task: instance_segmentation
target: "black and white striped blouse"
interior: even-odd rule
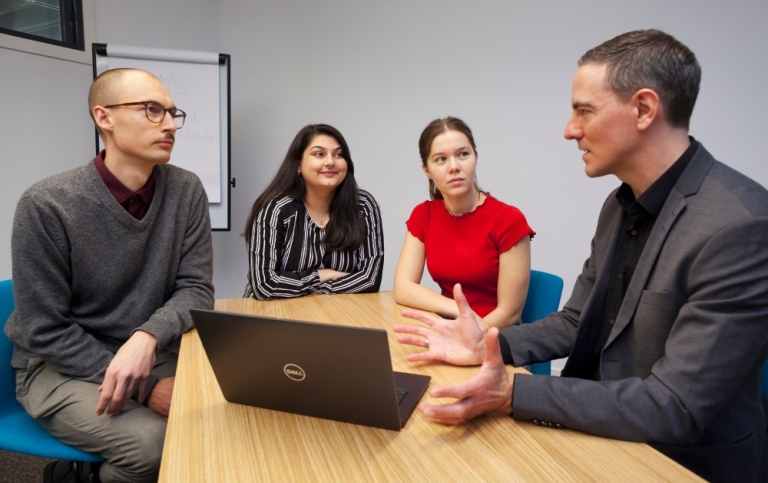
[[[379,207],[374,198],[366,191],[359,189],[358,204],[360,215],[364,218],[367,236],[361,246],[350,252],[326,252],[322,240],[325,230],[315,225],[305,208],[303,201],[286,197],[270,201],[258,214],[251,229],[251,242],[248,247],[249,267],[244,297],[251,297],[261,300],[296,297],[313,293],[357,293],[378,292],[383,270],[384,252],[383,229]],[[350,274],[321,284],[318,271],[321,267],[349,273]]]

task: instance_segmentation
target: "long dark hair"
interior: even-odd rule
[[[428,124],[421,134],[419,141],[419,151],[423,167],[427,167],[429,155],[431,151],[433,141],[436,137],[449,131],[456,131],[464,134],[468,139],[476,156],[477,150],[472,132],[468,125],[463,120],[450,116],[448,117],[434,120]],[[429,192],[431,200],[443,199],[443,194],[437,189],[433,180],[429,179]],[[481,191],[476,179],[475,181],[475,189]]]
[[[334,138],[340,145],[341,153],[347,164],[347,172],[343,181],[335,190],[330,206],[330,219],[326,227],[323,242],[327,251],[350,251],[356,249],[364,242],[366,235],[364,222],[358,210],[358,187],[354,177],[354,165],[347,143],[339,131],[330,125],[322,124],[311,124],[302,128],[294,138],[274,178],[254,203],[245,226],[244,234],[247,244],[251,243],[252,226],[261,210],[272,200],[288,196],[295,200],[303,200],[307,188],[302,177],[297,174],[304,152],[314,138],[319,135],[327,135]]]

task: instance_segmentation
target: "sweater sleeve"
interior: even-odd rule
[[[6,332],[17,348],[14,357],[14,366],[18,368],[21,362],[17,355],[19,349],[40,358],[60,373],[92,382],[100,382],[113,354],[105,345],[70,318],[70,307],[73,296],[69,281],[73,277],[69,261],[70,248],[66,231],[55,206],[26,193],[17,204],[12,233],[12,268],[14,287],[15,310],[8,321]]]
[[[171,296],[152,314],[148,320],[136,329],[148,332],[157,338],[159,351],[178,341],[183,333],[191,329],[193,325],[189,309],[193,308],[204,309],[212,309],[214,304],[214,289],[212,281],[213,261],[211,228],[207,197],[201,182],[195,176],[193,186],[186,186],[192,193],[186,219],[176,221],[186,224]]]
[[[313,293],[320,284],[319,275],[316,270],[296,271],[281,270],[284,253],[290,253],[296,243],[300,245],[299,249],[307,256],[311,255],[307,240],[301,229],[301,222],[297,212],[289,207],[290,199],[271,200],[258,214],[251,228],[251,241],[248,247],[249,268],[247,285],[244,296],[263,300],[296,297]]]
[[[358,249],[358,265],[355,271],[346,276],[325,283],[320,285],[320,290],[327,293],[365,293],[378,292],[380,287],[382,277],[384,257],[384,249],[383,230],[380,209],[373,196],[360,189],[359,204],[361,215],[365,221],[367,237]]]
[[[13,274],[17,309],[8,323],[8,334],[15,346],[13,367],[22,367],[30,357],[39,357],[59,373],[99,384],[115,353],[136,330],[142,330],[157,337],[157,351],[174,350],[180,336],[192,326],[189,308],[213,308],[212,257],[210,225],[205,192],[197,176],[174,173],[172,182],[161,184],[155,194],[153,211],[156,216],[151,230],[122,229],[133,224],[119,220],[122,208],[116,204],[102,204],[101,199],[113,200],[93,167],[76,173],[72,172],[30,189],[18,203],[12,238]],[[82,185],[72,187],[73,179],[84,179]],[[89,198],[81,193],[95,193]]]

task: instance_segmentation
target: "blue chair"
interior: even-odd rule
[[[16,399],[16,390],[15,373],[10,364],[13,346],[10,340],[4,335],[4,329],[8,318],[15,307],[11,280],[0,281],[0,429],[0,449],[30,455],[53,459],[71,460],[77,462],[98,462],[105,461],[98,455],[81,451],[63,443],[52,436],[33,419],[26,412]]]
[[[521,323],[531,323],[541,319],[558,310],[562,293],[564,283],[561,277],[552,274],[531,269],[528,293],[521,318]],[[549,362],[531,364],[529,369],[533,374],[546,375],[551,375],[551,362]]]

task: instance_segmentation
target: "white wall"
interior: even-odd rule
[[[339,128],[350,144],[360,186],[372,192],[382,207],[387,255],[382,289],[391,289],[395,265],[404,234],[404,222],[413,206],[427,197],[426,183],[419,167],[417,140],[422,128],[435,117],[459,115],[474,129],[479,152],[479,182],[494,195],[521,208],[538,234],[532,246],[533,267],[560,274],[566,281],[566,297],[586,256],[600,204],[617,182],[612,178],[588,180],[576,145],[561,138],[569,113],[570,87],[578,57],[588,49],[624,31],[658,27],[678,37],[696,53],[703,68],[703,83],[690,131],[717,157],[768,186],[768,170],[761,147],[768,134],[763,115],[767,111],[768,35],[763,25],[768,15],[768,3],[760,0],[742,0],[737,3],[647,0],[643,3],[590,0],[579,2],[529,2],[437,0],[374,2],[348,0],[308,1],[170,0],[96,1],[96,42],[224,52],[232,55],[232,171],[238,182],[232,196],[233,231],[214,234],[216,296],[239,297],[244,285],[247,261],[241,231],[252,202],[274,173],[295,133],[306,123],[326,122]],[[23,188],[40,178],[82,163],[92,154],[92,133],[85,107],[85,94],[91,78],[91,67],[0,49],[0,107],[0,144],[2,151],[0,277],[10,276],[9,237],[13,208]]]
[[[240,233],[251,204],[272,176],[295,133],[306,123],[327,122],[342,130],[350,146],[360,186],[372,192],[383,209],[386,255],[383,289],[390,289],[406,221],[412,207],[427,196],[426,182],[419,166],[417,139],[424,126],[434,118],[449,115],[461,116],[474,130],[479,152],[479,182],[496,196],[521,208],[538,234],[532,245],[533,267],[560,274],[566,281],[566,297],[586,257],[598,210],[609,191],[618,184],[615,178],[588,180],[576,144],[561,137],[570,111],[570,88],[577,60],[584,51],[622,32],[640,28],[661,28],[678,37],[696,53],[705,72],[691,131],[717,156],[768,186],[768,168],[763,161],[762,144],[767,130],[761,116],[768,106],[764,79],[768,73],[768,35],[762,25],[768,16],[768,4],[755,0],[720,6],[689,0],[673,2],[653,0],[640,4],[609,1],[555,2],[451,1],[422,1],[358,2],[353,0],[266,2],[219,1],[219,50],[232,54],[233,173],[239,181],[233,195],[233,232],[215,237],[227,255],[216,267],[218,296],[239,297],[245,280],[246,258]]]
[[[0,48],[0,182],[0,279],[11,278],[10,243],[12,221],[16,203],[26,188],[43,177],[81,165],[94,151],[94,133],[87,106],[87,93],[92,77],[90,66],[8,49]]]

